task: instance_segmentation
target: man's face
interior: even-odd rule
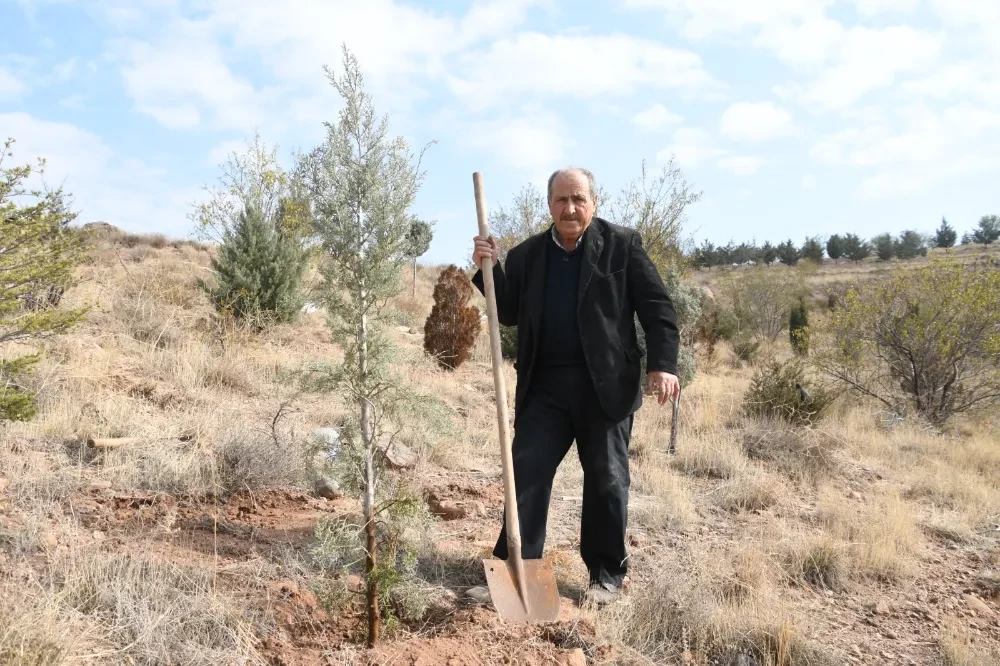
[[[587,177],[580,172],[573,171],[556,176],[553,182],[551,198],[549,202],[550,212],[560,237],[574,242],[588,227],[596,210],[596,200],[591,194]]]

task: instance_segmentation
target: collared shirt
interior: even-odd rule
[[[578,237],[575,244],[573,248],[568,249],[563,246],[560,239],[555,226],[554,223],[551,228],[551,235],[553,239],[557,246],[561,248],[567,252],[573,252],[578,246],[583,237],[583,233]]]

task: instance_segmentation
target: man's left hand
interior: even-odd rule
[[[648,371],[647,390],[649,393],[657,395],[658,404],[663,405],[668,399],[675,400],[679,397],[680,388],[679,381],[676,375],[661,371]]]

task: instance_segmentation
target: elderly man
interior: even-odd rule
[[[657,394],[660,406],[678,395],[677,362],[679,335],[675,310],[657,270],[644,250],[639,233],[597,217],[594,175],[583,168],[566,168],[554,172],[548,182],[548,201],[553,225],[512,248],[501,267],[494,238],[474,237],[474,261],[479,268],[472,282],[483,292],[482,259],[492,258],[499,322],[518,329],[513,456],[524,559],[542,557],[552,482],[557,468],[575,440],[584,476],[580,553],[591,577],[586,599],[601,604],[612,602],[620,589],[627,570],[626,534],[628,495],[630,483],[628,449],[634,414],[642,402],[641,359],[634,322],[636,314],[647,338],[647,391]],[[507,559],[506,528],[502,525],[493,556]]]

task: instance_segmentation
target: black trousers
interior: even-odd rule
[[[512,442],[513,462],[522,545],[522,557],[526,559],[542,558],[552,483],[558,467],[575,439],[584,477],[580,546],[581,556],[590,574],[590,581],[620,585],[627,570],[626,533],[630,481],[628,448],[633,422],[632,415],[621,421],[608,420],[602,409],[585,366],[541,368],[536,373],[525,399]],[[507,553],[506,515],[493,553],[495,557],[506,560]]]

